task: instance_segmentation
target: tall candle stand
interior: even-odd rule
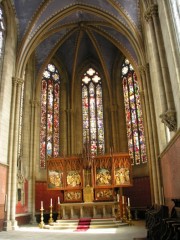
[[[58,215],[57,219],[60,220],[61,218],[61,206],[59,202],[58,205]]]
[[[118,201],[117,208],[115,214],[115,216],[116,220],[120,220],[121,218],[120,205]]]
[[[49,223],[55,222],[54,221],[52,217],[52,210],[53,206],[51,204],[50,206],[50,214]]]
[[[42,206],[41,207],[40,211],[41,213],[41,222],[39,223],[39,227],[42,228],[43,228],[45,224],[43,220],[44,220],[43,214],[43,210],[44,210]]]
[[[129,225],[132,225],[132,220],[131,213],[130,206],[131,205],[127,206],[127,210],[128,218],[127,223],[128,221]]]
[[[125,203],[123,203],[122,206],[122,210],[123,214],[122,218],[123,222],[126,222],[127,221],[126,212]]]

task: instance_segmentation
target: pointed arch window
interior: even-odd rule
[[[99,73],[92,68],[89,68],[84,74],[84,75],[82,79],[82,107],[83,129],[83,143],[87,145],[87,140],[88,142],[91,154],[94,155],[101,153],[104,153],[105,144],[104,139],[104,128],[103,115],[102,86],[102,81],[100,75],[99,77]]]
[[[41,85],[41,116],[40,139],[40,167],[45,168],[46,164],[46,159],[49,157],[57,157],[59,154],[59,128],[60,116],[59,112],[60,102],[60,75],[56,67],[56,66],[51,63],[50,62],[43,73],[43,75]]]
[[[125,60],[122,67],[122,79],[124,95],[124,99],[125,109],[126,119],[127,133],[128,141],[129,153],[133,164],[138,165],[142,163],[146,163],[147,161],[146,150],[145,140],[144,129],[142,113],[140,98],[139,87],[136,74],[133,68],[128,59],[125,59]]]

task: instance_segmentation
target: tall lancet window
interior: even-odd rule
[[[136,74],[133,68],[128,59],[125,59],[125,61],[122,67],[122,79],[124,94],[124,99],[126,118],[127,133],[128,141],[129,153],[133,164],[138,165],[142,163],[147,163],[146,149],[144,131],[142,112],[140,98],[139,87]]]
[[[60,116],[59,112],[60,102],[60,76],[58,71],[54,64],[49,64],[43,73],[43,75],[41,85],[41,115],[40,138],[40,167],[45,168],[46,166],[46,159],[50,157],[57,157],[59,154],[59,128]]]
[[[105,143],[104,142],[104,131],[103,114],[102,93],[102,83],[101,78],[98,73],[98,72],[93,69],[94,68],[89,68],[84,74],[84,75],[82,79],[82,106],[83,128],[83,143],[89,145],[89,150],[92,155],[96,155],[104,152]]]

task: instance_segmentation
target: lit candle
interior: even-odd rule
[[[117,194],[117,202],[119,202],[119,194]]]
[[[128,206],[130,206],[130,198],[128,198]]]
[[[50,206],[52,206],[52,197],[50,201]]]
[[[122,196],[122,204],[124,204],[124,196]]]
[[[58,204],[60,204],[60,197],[58,195]]]
[[[41,201],[41,209],[43,209],[43,201]]]

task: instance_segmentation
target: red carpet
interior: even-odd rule
[[[76,230],[74,231],[83,232],[88,230],[91,223],[91,219],[90,218],[84,219],[86,218],[82,219],[79,219],[78,225]]]

